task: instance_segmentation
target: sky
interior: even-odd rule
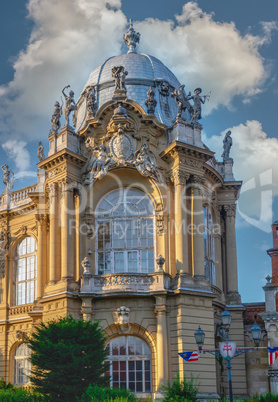
[[[69,83],[73,89],[77,99],[91,71],[108,57],[126,52],[123,46],[122,38],[130,18],[134,19],[134,28],[142,34],[138,52],[151,54],[161,60],[177,77],[187,92],[201,86],[204,94],[212,90],[210,101],[203,106],[203,141],[214,152],[217,159],[221,160],[223,138],[227,130],[232,130],[233,144],[230,155],[234,160],[234,172],[236,180],[244,180],[237,210],[237,237],[239,288],[244,303],[265,301],[262,286],[266,283],[265,278],[271,271],[271,262],[265,250],[272,247],[271,223],[278,218],[278,135],[275,124],[278,104],[278,0],[201,0],[197,1],[171,0],[57,0],[11,0],[0,4],[0,14],[0,165],[7,163],[16,175],[15,189],[35,183],[38,141],[42,141],[47,154],[51,115],[55,101],[60,99],[62,88]],[[0,193],[5,189],[0,180]]]

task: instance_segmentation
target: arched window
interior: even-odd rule
[[[23,385],[28,383],[29,381],[29,377],[31,370],[31,364],[29,360],[31,352],[30,347],[29,349],[28,344],[24,343],[22,343],[16,347],[14,357],[14,379],[13,381],[14,385]]]
[[[153,205],[147,195],[141,191],[132,188],[125,188],[111,191],[102,198],[97,207],[96,212],[96,260],[96,265],[98,268],[98,274],[133,272],[147,273],[154,272],[154,218]]]
[[[29,236],[20,241],[17,246],[15,252],[14,259],[15,291],[15,305],[20,305],[28,303],[32,303],[36,298],[36,279],[37,273],[36,252],[37,246],[34,238]]]
[[[131,336],[121,336],[111,340],[107,345],[108,353],[108,360],[110,363],[110,370],[107,374],[111,376],[111,381],[110,386],[114,388],[119,388],[123,387],[129,389],[133,392],[151,392],[151,355],[150,350],[145,341],[137,337]]]
[[[215,285],[215,254],[214,235],[214,231],[213,220],[211,212],[209,208],[205,206],[203,209],[204,236],[204,251],[205,275],[207,279],[211,284]]]

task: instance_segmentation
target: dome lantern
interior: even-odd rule
[[[127,44],[128,48],[129,48],[128,53],[137,53],[136,50],[136,44],[139,43],[140,39],[140,33],[135,31],[133,27],[133,22],[131,18],[129,22],[130,24],[128,31],[124,34],[124,43]]]

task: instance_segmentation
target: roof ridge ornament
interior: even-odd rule
[[[133,27],[133,21],[131,18],[129,21],[129,27],[128,31],[124,34],[123,39],[124,37],[124,43],[127,44],[128,48],[129,48],[128,53],[137,53],[136,50],[136,44],[139,43],[140,39],[140,33],[135,31]]]

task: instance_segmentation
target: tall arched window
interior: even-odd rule
[[[205,275],[207,279],[211,284],[215,285],[215,254],[214,235],[214,231],[213,220],[211,212],[209,208],[205,206],[203,209],[204,236],[204,249]]]
[[[123,387],[129,389],[133,392],[151,392],[151,355],[150,350],[145,341],[137,337],[131,336],[121,336],[111,340],[107,345],[108,353],[108,360],[110,363],[110,371],[106,374],[110,375],[111,381],[110,386],[114,388],[119,388]]]
[[[14,377],[13,381],[14,385],[23,385],[28,383],[29,381],[29,376],[31,372],[31,364],[29,360],[31,352],[30,347],[29,349],[28,344],[24,343],[22,343],[16,347],[14,357]]]
[[[14,258],[15,292],[15,305],[20,305],[28,303],[32,303],[36,298],[36,279],[37,273],[36,252],[37,248],[35,240],[33,237],[28,236],[19,242],[16,248]]]
[[[153,205],[147,195],[140,190],[128,188],[122,188],[107,193],[100,201],[96,210],[96,264],[99,274],[130,272],[150,273],[154,271],[154,218]]]

